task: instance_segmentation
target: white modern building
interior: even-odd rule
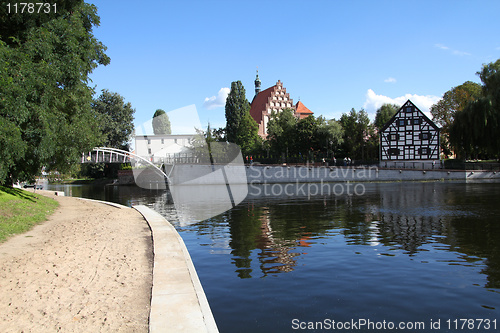
[[[135,154],[147,159],[155,163],[161,163],[170,158],[177,157],[190,154],[192,145],[195,135],[190,134],[186,135],[140,135],[135,137]]]

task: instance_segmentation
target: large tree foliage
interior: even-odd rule
[[[352,159],[363,159],[374,158],[374,151],[376,151],[376,141],[373,126],[370,122],[367,112],[363,110],[357,111],[353,108],[348,114],[343,114],[339,120],[344,130],[344,141],[342,146],[344,155]]]
[[[153,131],[155,135],[167,134],[171,134],[172,132],[171,127],[171,123],[168,116],[165,111],[161,109],[157,109],[154,114],[153,116],[152,123]]]
[[[343,142],[344,131],[340,123],[334,119],[327,120],[322,117],[318,117],[318,127],[317,132],[319,147],[323,150],[327,151],[327,156],[330,150],[334,156],[336,150]]]
[[[58,1],[57,13],[45,14],[7,14],[5,5],[0,7],[0,137],[2,141],[0,148],[0,183],[9,183],[16,180],[30,180],[45,166],[64,171],[81,156],[82,152],[91,149],[100,139],[98,128],[98,121],[91,107],[93,91],[88,85],[89,75],[99,64],[109,64],[109,58],[104,54],[105,48],[93,35],[92,29],[99,24],[96,7],[77,0],[72,1]]]
[[[226,126],[226,130],[227,140],[230,142],[236,143],[240,123],[244,117],[246,112],[249,112],[250,108],[250,104],[246,98],[246,92],[244,87],[241,81],[233,81],[231,84],[231,88],[230,92],[227,97],[225,107]]]
[[[258,126],[254,119],[250,115],[249,111],[246,111],[243,116],[239,124],[238,129],[236,135],[235,143],[240,147],[241,151],[244,155],[251,154],[260,148],[262,143],[262,140],[258,134]]]
[[[400,108],[400,106],[399,105],[386,103],[382,105],[379,109],[377,109],[375,118],[374,125],[379,132],[391,118],[397,113]]]
[[[94,102],[92,106],[98,116],[100,128],[104,136],[103,145],[107,147],[125,150],[129,150],[129,142],[134,128],[133,121],[133,115],[135,111],[129,102],[125,103],[124,98],[117,93],[110,92],[106,89],[103,89],[101,94]]]
[[[482,83],[482,97],[470,102],[462,109],[455,112],[453,123],[450,125],[449,130],[450,143],[455,150],[459,158],[469,158],[481,156],[490,158],[499,156],[500,148],[500,137],[498,134],[500,130],[500,59],[495,62],[483,65],[482,70],[476,73],[480,76]]]
[[[250,105],[246,97],[246,92],[244,87],[240,81],[235,81],[231,83],[231,89],[226,100],[225,108],[226,124],[226,138],[228,142],[234,143],[241,147],[242,154],[250,154],[261,146],[261,139],[258,135],[258,125],[249,113],[250,109]]]
[[[297,117],[296,119],[291,109],[285,109],[280,112],[272,112],[267,125],[267,134],[268,132],[267,140],[271,150],[274,154],[279,155],[285,154],[287,156],[290,154],[295,153],[296,131]]]
[[[302,160],[311,160],[316,155],[329,156],[330,152],[333,154],[335,150],[343,141],[343,131],[341,125],[333,119],[327,120],[321,116],[317,118],[312,115],[300,120],[295,117],[292,110],[285,109],[279,113],[273,112],[269,120],[267,128],[268,135],[267,142],[273,154],[282,157],[282,161],[289,161],[291,157],[302,157]]]
[[[443,98],[431,107],[430,111],[433,117],[433,121],[441,127],[441,148],[445,155],[451,154],[451,151],[449,141],[449,130],[451,125],[454,121],[456,112],[462,111],[469,103],[478,99],[482,96],[481,85],[470,81],[468,81],[460,85],[452,88],[443,95]]]

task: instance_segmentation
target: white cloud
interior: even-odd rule
[[[391,77],[390,77],[386,79],[385,78],[384,82],[389,83],[396,83],[397,81],[395,78]]]
[[[436,47],[443,50],[450,51],[453,55],[464,56],[470,56],[471,54],[467,52],[457,50],[449,48],[449,47],[442,44],[435,44],[435,48]]]
[[[411,100],[416,106],[430,118],[432,118],[430,111],[431,106],[438,102],[441,98],[437,96],[430,95],[426,95],[406,94],[402,96],[394,98],[382,95],[377,95],[372,89],[368,89],[366,96],[366,100],[363,106],[366,112],[373,118],[374,118],[377,109],[381,107],[382,105],[387,103],[392,104],[403,105],[407,100]]]
[[[450,48],[442,44],[435,44],[435,47],[439,48],[443,50],[447,50]]]
[[[205,98],[203,105],[205,108],[209,110],[224,106],[225,106],[226,99],[230,91],[230,88],[224,87],[222,88],[221,88],[216,96],[209,97]]]

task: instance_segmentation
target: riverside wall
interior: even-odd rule
[[[171,173],[171,178],[175,184],[195,184],[200,185],[223,184],[244,184],[301,183],[340,182],[366,182],[415,181],[434,181],[449,180],[470,182],[475,181],[500,181],[500,172],[488,171],[448,170],[444,169],[428,170],[404,169],[381,169],[375,166],[365,167],[336,167],[300,166],[232,165],[175,165]]]

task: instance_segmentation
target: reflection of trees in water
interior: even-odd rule
[[[223,244],[230,249],[235,270],[241,278],[250,278],[257,272],[262,275],[293,271],[304,247],[315,246],[318,238],[331,237],[333,232],[342,234],[347,244],[366,245],[382,244],[390,249],[401,249],[410,255],[415,255],[431,246],[440,251],[460,252],[464,254],[451,264],[486,264],[483,271],[488,277],[487,287],[500,288],[500,224],[495,213],[499,211],[500,186],[493,184],[491,190],[485,191],[485,185],[456,184],[431,182],[421,183],[368,184],[367,193],[362,196],[341,196],[298,198],[291,200],[254,199],[242,203],[232,210],[193,226],[199,232],[210,236],[215,243]]]
[[[296,264],[295,258],[299,253],[294,252],[293,242],[277,237],[272,229],[269,212],[266,207],[256,207],[251,203],[247,203],[240,207],[229,212],[231,220],[230,227],[231,240],[230,245],[232,249],[233,262],[237,268],[237,272],[240,278],[250,278],[253,270],[251,257],[252,251],[257,249],[261,250],[257,255],[260,270],[264,276],[271,274],[291,271]]]
[[[260,272],[265,275],[292,271],[297,264],[297,259],[301,254],[297,248],[310,246],[310,239],[325,233],[333,227],[331,223],[333,211],[322,202],[312,201],[308,202],[300,201],[283,203],[277,202],[266,203],[255,201],[251,201],[241,204],[236,208],[227,213],[230,221],[230,230],[231,238],[230,245],[232,249],[233,261],[237,268],[238,275],[242,278],[251,277],[252,270],[252,250],[260,250],[256,255]]]
[[[377,224],[379,241],[384,245],[400,247],[410,254],[415,254],[422,250],[422,246],[429,243],[438,243],[445,244],[448,251],[459,252],[465,254],[450,264],[481,264],[485,266],[481,273],[487,275],[487,288],[500,288],[500,225],[497,214],[491,212],[498,211],[498,199],[500,195],[500,186],[493,184],[454,184],[430,183],[424,183],[411,186],[402,184],[386,191],[380,191],[379,213],[373,215],[379,219]]]

